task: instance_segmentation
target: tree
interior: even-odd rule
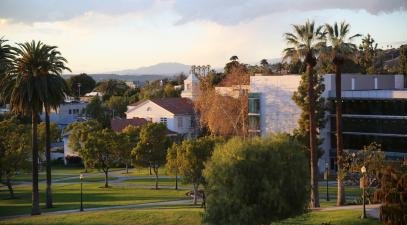
[[[105,80],[98,83],[95,89],[95,90],[103,93],[103,99],[106,100],[110,98],[112,96],[122,96],[129,88],[124,81],[118,80],[108,79],[110,80]]]
[[[235,137],[224,144],[216,147],[210,161],[205,165],[204,176],[207,183],[206,189],[207,195],[207,208],[204,220],[210,224],[248,224],[253,225],[270,224],[274,221],[294,216],[302,213],[307,209],[308,195],[308,169],[306,156],[303,151],[297,151],[303,147],[288,135],[277,135],[272,137],[262,138],[255,138],[244,141]]]
[[[198,186],[204,182],[203,175],[203,170],[207,161],[211,156],[215,145],[215,140],[210,137],[202,137],[202,138],[187,140],[183,141],[181,144],[172,146],[167,153],[167,165],[168,171],[173,171],[170,169],[175,169],[175,171],[179,171],[185,181],[193,184],[194,188],[194,204],[197,205],[198,195]]]
[[[104,172],[105,176],[105,183],[104,187],[108,189],[108,175],[109,169],[113,167],[115,162],[119,159],[117,150],[120,143],[117,138],[117,134],[113,131],[106,128],[102,130],[95,130],[89,133],[86,142],[84,142],[84,149],[88,152],[86,152],[88,163],[94,168],[100,169]]]
[[[140,138],[140,127],[130,125],[123,129],[122,133],[118,135],[119,143],[121,143],[118,147],[118,149],[120,161],[126,165],[126,173],[128,173],[128,167],[131,163],[132,159],[131,154],[133,148],[135,148]]]
[[[362,67],[362,73],[365,74],[374,74],[376,71],[374,64],[374,57],[375,57],[378,44],[374,44],[375,40],[369,34],[362,39],[362,43],[359,47],[360,52],[359,61],[359,62]]]
[[[39,149],[43,149],[42,150],[46,149],[47,142],[46,137],[47,139],[47,126],[45,122],[41,122],[38,126],[38,134],[39,140],[38,138],[39,144]],[[61,131],[56,123],[52,122],[51,122],[49,126],[49,136],[50,142],[55,142],[61,139]]]
[[[315,107],[314,82],[314,66],[316,65],[317,61],[314,54],[320,51],[325,45],[325,35],[322,30],[324,28],[321,26],[316,27],[314,22],[307,21],[304,25],[293,25],[294,33],[285,33],[285,38],[289,47],[284,50],[285,55],[283,59],[290,59],[295,62],[303,58],[305,63],[307,64],[308,83],[309,113],[309,128],[310,136],[309,143],[310,148],[311,184],[311,207],[319,207],[318,182],[317,142],[316,135]]]
[[[30,43],[22,43],[12,50],[15,51],[16,57],[6,75],[2,80],[0,84],[1,95],[10,103],[10,107],[12,112],[17,114],[30,115],[32,123],[32,184],[33,188],[32,205],[32,215],[40,215],[38,187],[38,155],[37,128],[38,118],[44,107],[46,108],[51,105],[50,94],[54,91],[59,93],[64,91],[58,88],[48,84],[51,79],[59,80],[60,74],[66,68],[64,64],[65,59],[61,57],[55,46],[48,46],[39,41],[37,42],[33,41]]]
[[[129,103],[127,97],[123,96],[111,96],[105,103],[105,104],[107,107],[112,113],[112,117],[113,117],[117,116],[122,118],[125,117],[125,113],[127,110],[127,106]]]
[[[331,60],[335,67],[335,84],[336,94],[335,98],[336,112],[336,131],[337,161],[337,166],[339,175],[341,174],[341,165],[342,161],[341,159],[343,150],[342,131],[342,102],[341,91],[342,91],[341,84],[341,70],[343,65],[346,58],[352,58],[357,51],[356,45],[350,42],[355,38],[361,36],[360,34],[349,36],[350,29],[350,25],[345,22],[341,22],[339,26],[335,21],[333,26],[326,24],[325,28],[327,36],[327,41],[328,45],[327,52],[327,57]],[[337,205],[340,206],[345,204],[346,200],[345,196],[344,183],[342,177],[338,176],[338,184]]]
[[[144,165],[152,165],[152,167],[156,177],[156,181],[155,188],[158,189],[158,171],[159,167],[165,163],[166,157],[166,151],[169,146],[169,140],[167,136],[167,128],[165,124],[161,123],[148,123],[142,127],[140,133],[140,139],[136,147],[132,150],[132,154],[136,161],[137,162]]]
[[[110,114],[108,110],[102,103],[102,102],[98,96],[94,96],[89,103],[86,108],[86,115],[96,120],[104,127],[110,127]]]
[[[28,170],[30,166],[30,143],[28,129],[27,125],[19,124],[15,119],[8,119],[0,122],[0,133],[2,134],[0,137],[0,182],[4,176],[5,181],[4,183],[8,188],[10,194],[10,198],[15,198],[14,192],[12,186],[11,180],[14,175],[19,171]]]
[[[11,46],[5,43],[8,41],[0,37],[0,80],[4,77],[7,70],[12,66],[12,62],[15,56],[14,51],[13,51]],[[0,99],[1,101],[1,97]]]
[[[98,121],[94,120],[87,120],[89,121],[81,122],[77,122],[70,124],[67,128],[67,132],[69,135],[68,145],[73,151],[77,152],[82,159],[86,172],[91,165],[89,158],[88,151],[86,148],[85,143],[87,143],[89,138],[89,134],[95,131],[103,129],[102,128],[102,126]]]
[[[67,81],[68,86],[71,91],[71,94],[78,97],[82,96],[88,93],[93,91],[96,85],[96,81],[90,76],[85,73],[82,73],[78,75],[70,76],[70,77]]]
[[[407,74],[407,45],[404,45],[400,46],[400,60],[399,64],[400,62],[399,68],[400,66],[400,73],[402,73],[406,78]]]
[[[270,66],[270,65],[267,60],[268,59],[263,59],[260,62],[261,67],[262,65],[262,73],[265,75],[267,75],[272,73]]]
[[[250,77],[244,65],[240,65],[237,67],[233,68],[231,72],[224,77],[219,86],[227,86],[237,88],[233,95],[223,95],[217,92],[212,84],[210,79],[201,79],[200,86],[200,94],[195,104],[195,106],[200,115],[200,125],[203,127],[208,127],[213,134],[225,136],[237,136],[246,137],[248,133],[247,130],[247,122],[248,108],[247,89],[244,88],[249,82]],[[223,120],[219,120],[219,118],[224,118]]]

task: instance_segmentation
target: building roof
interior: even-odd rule
[[[193,104],[191,100],[187,98],[178,98],[172,97],[174,98],[159,98],[141,101],[130,105],[136,107],[147,101],[151,101],[170,112],[176,115],[185,114],[194,114],[194,108]]]
[[[115,132],[120,132],[128,126],[131,125],[136,126],[140,126],[148,122],[148,121],[143,118],[141,118],[135,117],[137,118],[127,119],[119,119],[121,118],[111,120],[111,126],[112,130],[117,131]]]

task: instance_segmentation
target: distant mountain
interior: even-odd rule
[[[187,65],[179,63],[161,63],[153,65],[142,67],[135,69],[131,69],[111,72],[112,74],[125,75],[176,75],[180,73],[188,74],[190,69],[190,65]]]
[[[87,74],[89,75],[96,81],[106,80],[111,79],[127,81],[138,81],[142,83],[146,83],[144,82],[147,81],[159,80],[167,78],[171,78],[173,76],[165,75],[128,75],[108,74]],[[67,79],[73,75],[63,75],[64,78]]]

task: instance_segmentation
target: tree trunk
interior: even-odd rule
[[[175,176],[176,174],[176,181],[175,186],[175,190],[178,190],[178,169],[176,169],[175,174],[176,172]]]
[[[150,161],[149,164],[149,174],[152,175],[152,166]]]
[[[337,156],[337,184],[338,182],[337,191],[338,191],[337,196],[337,205],[340,206],[344,205],[346,202],[344,186],[344,182],[342,176],[341,177],[342,171],[342,159],[341,161],[343,149],[342,128],[342,110],[341,87],[341,63],[340,59],[336,58],[334,59],[335,69],[336,97],[336,137],[337,153],[336,158]]]
[[[313,68],[316,64],[316,60],[311,53],[308,53],[306,59],[308,66],[308,77],[309,81],[308,85],[309,107],[309,135],[310,157],[311,189],[311,208],[318,208],[319,205],[318,176],[317,145],[316,132],[315,109],[314,83],[314,73]]]
[[[15,198],[14,193],[11,182],[9,177],[7,177],[6,180],[6,184],[8,188],[10,196],[11,199]]]
[[[46,208],[52,208],[52,200],[51,181],[51,153],[50,126],[49,115],[47,110],[45,110],[45,116],[46,130],[45,137],[46,147],[45,151],[46,161]]]
[[[127,175],[129,171],[128,170],[128,164],[126,162],[126,173]]]
[[[154,171],[156,178],[155,189],[158,190],[158,168],[155,164],[154,167]]]
[[[194,184],[194,205],[197,205],[198,199],[198,190],[199,184]]]
[[[104,187],[107,188],[108,188],[108,168],[105,172],[105,183]]]
[[[39,203],[39,198],[38,179],[38,155],[37,134],[37,116],[39,116],[35,113],[32,113],[32,206],[31,215],[40,215],[41,213]]]

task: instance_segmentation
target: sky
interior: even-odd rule
[[[67,60],[73,73],[99,73],[136,68],[163,62],[176,62],[192,65],[205,65],[209,64],[213,67],[222,67],[232,55],[237,55],[241,62],[255,64],[264,58],[269,59],[281,57],[286,44],[283,38],[283,33],[292,31],[292,24],[302,24],[307,20],[313,20],[319,25],[336,22],[345,21],[351,24],[351,34],[371,34],[380,47],[386,48],[390,45],[396,47],[407,42],[407,0],[343,0],[339,1],[329,0],[0,0],[0,36],[13,43],[40,40],[50,45],[56,45]],[[355,40],[357,45],[361,40]]]

